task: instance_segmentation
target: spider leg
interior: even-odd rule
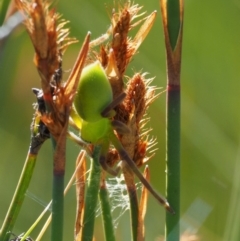
[[[165,207],[166,210],[173,214],[175,213],[166,199],[155,191],[151,185],[144,177],[136,165],[125,150],[121,143],[117,138],[113,132],[110,138],[110,139],[112,143],[115,147],[119,153],[120,156],[125,163],[129,165],[129,166],[142,183],[147,189],[156,199],[161,205]]]
[[[73,133],[74,132],[68,131],[67,133],[67,137],[71,140],[73,141],[81,147],[85,149],[86,153],[87,152],[90,156],[92,152],[89,147],[89,143],[87,143],[84,141],[78,136]]]
[[[116,120],[112,120],[111,123],[112,126],[114,130],[115,130],[120,134],[130,134],[131,132],[130,128],[125,124],[123,122]]]
[[[101,113],[102,117],[106,118],[113,117],[115,115],[115,111],[112,109],[114,108],[123,101],[126,96],[126,94],[127,93],[123,92],[111,102]]]
[[[92,48],[98,46],[102,44],[107,40],[108,40],[108,39],[110,35],[112,30],[112,26],[110,26],[105,34],[104,34],[96,39],[95,39],[90,42],[89,47]]]
[[[103,169],[108,173],[114,176],[117,176],[121,168],[119,166],[115,169],[111,168],[107,163],[106,160],[107,152],[108,154],[109,144],[110,144],[108,140],[106,141],[102,144],[102,146],[101,151],[99,159],[99,162]]]

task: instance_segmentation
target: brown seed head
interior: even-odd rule
[[[143,165],[149,158],[147,156],[147,152],[149,149],[149,147],[154,145],[155,141],[149,141],[148,137],[150,130],[144,132],[143,128],[148,120],[146,117],[147,110],[149,106],[153,101],[156,97],[155,92],[155,88],[150,85],[152,79],[146,79],[144,74],[136,73],[129,81],[127,85],[126,93],[127,95],[123,103],[119,105],[116,109],[116,116],[113,118],[120,121],[127,125],[130,130],[130,133],[123,134],[119,134],[119,138],[123,146],[135,163],[139,166]]]
[[[50,83],[55,72],[59,67],[61,63],[61,59],[62,53],[66,48],[71,43],[75,42],[75,39],[68,38],[69,30],[63,28],[67,21],[63,21],[58,24],[60,18],[59,14],[56,13],[54,9],[50,9],[50,2],[48,1],[34,0],[30,1],[26,0],[16,0],[17,8],[22,11],[26,16],[25,24],[30,37],[34,46],[35,52],[34,62],[38,70],[42,82],[42,86],[44,94],[50,95],[51,90],[50,87]]]

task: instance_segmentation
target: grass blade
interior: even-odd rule
[[[10,0],[3,0],[1,5],[0,18],[0,25],[1,27],[3,23],[5,19],[5,17],[8,9],[9,3],[10,5]]]
[[[76,213],[75,228],[74,233],[75,231],[75,241],[80,241],[81,239],[81,229],[83,225],[84,204],[85,198],[86,177],[87,169],[86,160],[85,155],[80,159],[78,156],[76,163],[76,166],[79,166],[77,169],[76,174],[76,192],[77,204]],[[82,163],[80,166],[79,165],[80,161]],[[84,153],[85,154],[86,154],[85,150]]]
[[[25,196],[26,190],[27,190],[30,183],[33,172],[35,166],[37,155],[33,155],[30,153],[28,153],[18,184],[12,200],[8,211],[3,224],[2,226],[0,238],[1,241],[8,241],[10,237],[11,233],[7,232],[12,231],[19,213],[23,203]]]

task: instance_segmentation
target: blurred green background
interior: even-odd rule
[[[181,84],[182,89],[181,144],[182,169],[181,188],[181,231],[197,235],[201,241],[231,241],[240,240],[240,204],[240,150],[239,146],[240,118],[239,106],[240,102],[240,27],[240,0],[221,1],[217,0],[201,1],[185,0],[184,30],[182,59]],[[6,42],[0,53],[0,162],[0,222],[2,223],[19,178],[28,149],[30,134],[30,125],[33,113],[32,103],[36,100],[31,91],[31,87],[40,87],[39,77],[32,61],[34,52],[30,40],[23,27],[19,27]],[[71,35],[79,39],[79,44],[72,45],[67,51],[63,59],[64,79],[66,79],[77,55],[84,37],[88,31],[92,31],[92,38],[96,38],[105,32],[110,24],[108,15],[114,4],[108,0],[103,1],[83,0],[59,0],[56,9],[62,14],[64,18],[70,20]],[[136,71],[141,70],[149,72],[149,77],[156,76],[153,84],[165,88],[166,84],[164,39],[158,1],[147,1],[139,0],[134,2],[144,6],[144,11],[150,12],[158,9],[158,15],[152,30],[140,48],[138,53],[133,60],[127,72],[130,76]],[[149,164],[152,184],[158,191],[164,194],[165,182],[165,94],[162,94],[149,110],[151,118],[150,126],[153,130],[152,134],[158,138],[158,149],[155,156]],[[52,154],[51,145],[48,141],[41,150],[29,191],[39,199],[46,203],[51,199]],[[145,223],[146,227],[146,241],[158,241],[164,234],[164,224],[165,212],[150,195]],[[27,230],[43,208],[39,203],[27,196],[18,221],[13,232],[19,234]],[[73,226],[75,218],[75,191],[73,186],[66,198],[65,207],[65,221],[64,240],[73,240]],[[130,240],[129,219],[129,213],[125,212],[121,218],[116,231],[119,240]],[[66,180],[68,180],[75,166],[75,159],[79,149],[75,144],[68,142],[68,158]],[[96,224],[96,234],[97,240],[103,240],[100,217]],[[48,232],[43,240],[50,240]],[[33,239],[37,233],[36,229],[32,235]]]

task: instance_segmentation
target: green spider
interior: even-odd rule
[[[170,206],[166,199],[156,192],[150,184],[141,173],[136,165],[130,157],[115,134],[114,130],[121,134],[129,131],[128,127],[120,121],[114,121],[110,119],[116,114],[113,108],[123,101],[126,95],[124,92],[113,101],[113,95],[110,83],[100,62],[96,61],[83,69],[74,101],[73,113],[72,117],[76,124],[80,130],[80,135],[82,140],[88,143],[101,146],[101,152],[99,162],[104,170],[112,175],[116,176],[120,170],[120,163],[115,170],[106,164],[106,157],[111,143],[116,148],[122,160],[123,164],[127,164],[132,170],[142,183],[148,190],[170,213],[174,213],[173,209]]]

